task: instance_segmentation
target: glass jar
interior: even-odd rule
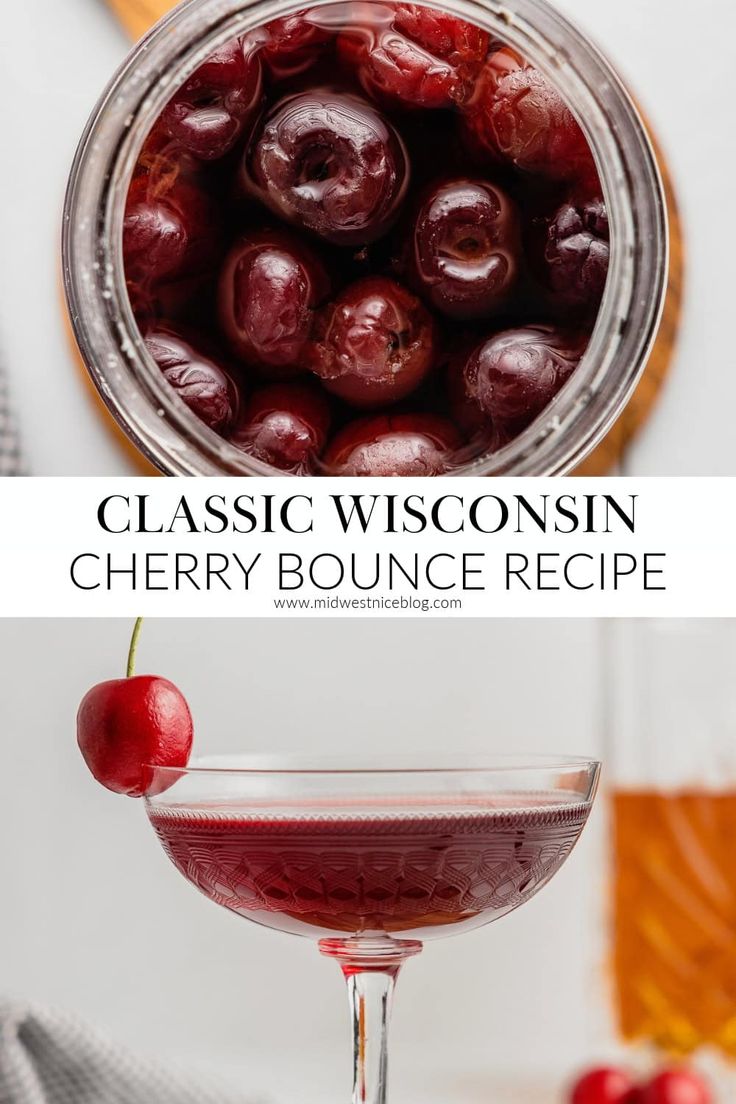
[[[188,0],[157,24],[135,48],[112,79],[94,111],[80,143],[70,177],[64,214],[63,257],[65,287],[75,335],[88,369],[107,406],[137,447],[164,473],[174,475],[283,475],[240,451],[202,424],[167,384],[145,348],[128,302],[122,258],[122,223],[129,182],[146,135],[174,91],[217,48],[232,37],[305,7],[302,0]],[[645,366],[656,334],[667,288],[668,230],[663,186],[652,144],[633,101],[612,67],[582,33],[543,0],[432,0],[432,6],[470,21],[512,45],[555,84],[579,120],[595,156],[608,210],[612,245],[606,289],[589,346],[573,376],[537,420],[503,449],[452,470],[455,475],[558,475],[568,473],[590,452],[622,411]],[[315,7],[335,0],[317,0]]]
[[[662,619],[611,622],[605,626],[607,691],[606,758],[608,769],[611,867],[610,888],[610,969],[616,1034],[633,1050],[630,1056],[644,1075],[681,1060],[708,1076],[717,1100],[733,1100],[736,1083],[736,865],[733,858],[733,837],[736,826],[736,691],[733,676],[736,624],[732,620]]]

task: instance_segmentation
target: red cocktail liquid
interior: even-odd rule
[[[168,855],[184,876],[213,901],[266,926],[314,937],[330,934],[385,933],[428,936],[433,929],[449,926],[473,927],[499,917],[526,901],[555,873],[575,843],[587,819],[590,806],[563,792],[464,799],[453,804],[433,798],[417,804],[416,798],[402,810],[361,807],[360,811],[303,805],[288,815],[229,808],[183,807],[157,808],[148,815]]]

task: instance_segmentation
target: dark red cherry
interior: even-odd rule
[[[164,108],[159,122],[164,131],[185,150],[199,159],[207,161],[219,159],[232,149],[244,133],[260,102],[262,81],[260,59],[255,41],[248,38],[238,38],[232,40],[213,53],[184,84]]]
[[[523,172],[540,174],[552,179],[568,179],[595,176],[593,158],[583,132],[560,94],[541,72],[527,63],[511,48],[505,47],[492,53],[482,71],[466,114],[467,126],[473,143],[496,160],[511,164]]]
[[[407,106],[426,108],[449,108],[465,101],[488,50],[489,35],[472,24],[445,13],[414,4],[383,5],[366,3],[358,5],[351,21],[338,40],[338,49],[342,60],[357,71],[359,79],[369,94]]]
[[[153,303],[160,295],[163,284],[201,273],[213,262],[219,243],[219,222],[214,205],[199,180],[197,169],[199,163],[177,147],[157,124],[147,138],[136,165],[126,199],[123,229],[123,254],[127,285],[136,316],[149,314],[144,305]]]
[[[366,407],[392,403],[414,391],[432,368],[435,358],[435,331],[432,319],[418,298],[401,285],[386,277],[372,276],[358,280],[347,288],[318,314],[308,355],[308,365],[323,382],[327,389],[355,406]]]
[[[599,195],[586,198],[570,197],[557,208],[552,215],[542,221],[541,256],[537,258],[537,267],[547,288],[555,302],[565,306],[585,308],[591,310],[598,306],[602,297],[607,275],[609,259],[609,229],[606,205]]]
[[[487,317],[504,307],[517,281],[521,252],[518,214],[515,204],[501,188],[486,181],[459,178],[434,185],[424,195],[413,224],[409,250],[410,267],[416,287],[436,309],[449,316],[460,319]]]
[[[309,68],[318,58],[325,44],[331,37],[329,30],[320,25],[319,10],[303,10],[272,21],[263,28],[267,40],[262,48],[262,59],[270,72],[277,80],[295,76]]]
[[[264,230],[248,233],[230,250],[221,272],[218,291],[220,326],[234,353],[247,363],[278,371],[303,368],[304,352],[312,331],[315,310],[329,295],[329,279],[321,262],[314,252],[288,231]]]
[[[383,235],[394,221],[406,191],[410,170],[403,142],[391,124],[374,107],[359,97],[323,88],[290,96],[276,104],[254,133],[244,160],[242,179],[245,190],[286,221],[308,229],[328,241],[342,245],[364,245]]]
[[[324,456],[325,473],[343,476],[434,476],[443,474],[450,465],[452,452],[460,443],[456,430],[448,420],[429,414],[392,414],[362,419],[348,425],[336,435]]]
[[[587,336],[577,333],[562,331],[547,324],[503,331],[487,339],[472,352],[465,365],[464,376],[467,395],[499,429],[511,429],[515,433],[531,423],[551,401],[574,371],[587,345]]]
[[[495,453],[511,441],[516,434],[516,430],[496,423],[487,415],[467,392],[464,371],[466,362],[473,347],[464,343],[451,356],[445,368],[445,390],[447,409],[455,425],[462,434],[464,443],[457,456],[457,460],[472,460]]]
[[[465,367],[470,355],[474,350],[475,344],[463,341],[458,348],[453,350],[442,367],[443,371],[448,413],[466,439],[472,441],[490,437],[491,421],[475,401],[468,393],[465,380]]]
[[[178,211],[167,203],[158,200],[137,202],[129,195],[124,218],[123,235],[123,251],[127,274],[130,279],[162,280],[173,275],[182,268],[186,252],[187,234],[184,222]]]
[[[171,328],[163,328],[147,334],[145,340],[147,349],[160,368],[165,379],[197,417],[216,432],[224,433],[235,418],[239,407],[238,391],[230,375],[212,358],[199,351],[186,339]]]
[[[267,385],[254,393],[230,438],[236,447],[264,463],[293,474],[312,474],[314,462],[324,447],[330,422],[330,411],[326,398],[317,387],[305,381]]]
[[[218,237],[217,224],[211,201],[205,191],[191,180],[178,176],[146,174],[136,176],[131,183],[126,202],[123,227],[123,256],[127,280],[138,285],[149,285],[203,269],[212,261]]]

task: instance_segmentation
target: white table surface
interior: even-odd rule
[[[134,471],[134,463],[109,435],[70,354],[60,308],[58,244],[63,188],[76,141],[95,99],[129,43],[100,0],[4,0],[0,48],[0,94],[3,110],[4,171],[0,177],[0,352],[8,366],[31,471],[40,474],[123,474]],[[562,7],[597,39],[630,82],[659,135],[677,182],[687,235],[688,291],[682,338],[670,382],[652,421],[631,452],[626,471],[641,474],[736,474],[732,427],[736,390],[733,326],[733,275],[736,234],[730,196],[736,171],[732,110],[736,97],[736,67],[732,53],[736,15],[726,0],[703,0],[695,7],[657,0],[564,0]]]

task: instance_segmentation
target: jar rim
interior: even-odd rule
[[[145,347],[127,296],[122,257],[122,221],[128,186],[144,139],[172,93],[215,48],[233,36],[305,7],[297,0],[187,0],[162,19],[131,51],[109,83],[88,122],[75,155],[65,199],[62,248],[64,284],[73,329],[87,368],[104,401],[128,436],[156,467],[168,474],[287,475],[243,453],[203,424],[166,382]],[[597,164],[609,215],[611,246],[608,278],[589,345],[571,378],[534,422],[504,448],[455,467],[446,475],[559,475],[568,473],[594,448],[619,415],[643,371],[659,325],[667,287],[668,231],[664,189],[652,143],[634,102],[609,62],[581,31],[544,0],[431,0],[431,5],[477,24],[516,48],[554,83],[581,124]],[[310,7],[344,7],[335,0],[314,0]]]

